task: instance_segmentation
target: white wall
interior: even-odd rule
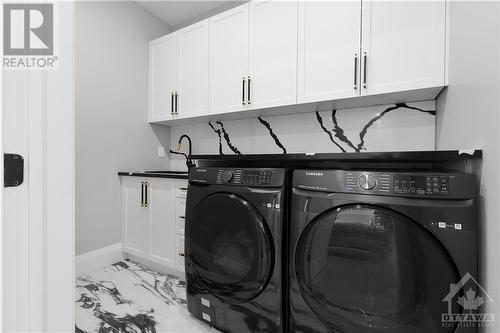
[[[160,142],[166,147],[170,146],[168,128],[155,129],[148,125],[148,41],[168,33],[168,25],[134,2],[89,2],[76,3],[76,44],[75,55],[76,81],[75,85],[76,175],[76,255],[107,246],[120,241],[121,236],[120,215],[120,180],[116,173],[120,170],[168,169],[168,159],[157,159],[157,148]]]
[[[500,40],[499,21],[499,2],[453,1],[448,4],[450,10],[449,23],[450,38],[449,51],[449,89],[439,96],[437,107],[437,121],[436,144],[438,149],[459,149],[476,148],[483,149],[484,159],[476,167],[476,171],[480,178],[480,213],[481,217],[480,248],[482,260],[480,268],[482,282],[488,293],[495,301],[490,307],[490,312],[495,313],[497,326],[484,331],[497,332],[500,326],[499,290],[500,276],[499,272],[500,230],[499,152],[500,146],[499,121],[499,73],[499,44]]]

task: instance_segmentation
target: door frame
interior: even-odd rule
[[[23,99],[26,104],[27,121],[19,126],[26,130],[27,144],[24,155],[24,183],[19,187],[0,190],[0,213],[1,217],[0,242],[0,300],[0,330],[32,332],[74,332],[74,301],[75,287],[74,264],[74,199],[75,195],[74,166],[74,30],[74,2],[55,1],[55,30],[59,37],[59,69],[44,71],[19,71],[5,74],[0,70],[1,103],[3,112],[15,112],[17,99]],[[5,217],[5,200],[15,191],[24,191],[26,199],[18,204],[27,214],[25,229],[19,229],[23,234],[14,235],[5,233],[5,226],[17,222]],[[3,96],[4,87],[11,82],[21,82],[26,89],[7,103],[9,96]],[[5,143],[20,137],[6,134],[3,114],[0,118],[0,145],[3,153],[17,153],[14,151],[5,151]],[[18,280],[11,278],[7,286],[5,277],[14,262],[25,269]],[[13,302],[26,311],[14,311],[15,318],[11,318],[8,309]],[[16,291],[22,291],[25,297],[15,297]],[[17,205],[10,203],[9,209],[15,211]],[[16,239],[7,246],[6,239]],[[3,171],[3,158],[0,165]],[[5,290],[14,291],[6,294]]]

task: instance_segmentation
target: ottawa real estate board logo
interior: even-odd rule
[[[57,68],[58,62],[56,32],[55,17],[54,13],[55,7],[53,3],[3,3],[3,49],[2,68],[16,70],[49,70]]]
[[[495,316],[491,313],[486,313],[487,305],[493,303],[493,299],[470,273],[466,273],[459,282],[450,284],[449,293],[441,300],[447,304],[448,311],[441,315],[442,327],[470,327],[474,328],[483,327],[495,327]],[[454,304],[458,304],[462,309],[462,311],[454,311]]]

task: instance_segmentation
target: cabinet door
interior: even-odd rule
[[[297,1],[271,1],[253,1],[249,3],[249,67],[251,82],[250,106],[254,108],[260,108],[294,104],[297,100],[297,14]]]
[[[177,47],[177,39],[175,34],[171,34],[160,39],[150,42],[150,120],[160,120],[171,119],[173,116],[173,98],[172,94],[177,90],[177,58],[178,54]]]
[[[248,3],[213,17],[209,21],[209,113],[214,114],[241,110],[246,103],[244,99],[245,90],[243,86],[248,74]]]
[[[179,40],[179,51],[178,56],[179,62],[178,71],[178,75],[179,84],[177,100],[178,106],[178,118],[199,116],[208,114],[208,63],[209,59],[208,54],[208,19],[187,27],[177,32]]]
[[[300,1],[299,5],[298,88],[298,102],[300,103],[351,97],[357,96],[359,92],[359,67],[361,20],[361,1]]]
[[[175,223],[174,214],[175,190],[174,181],[170,179],[156,178],[147,178],[148,188],[148,210],[149,240],[149,258],[153,261],[171,268],[175,268],[176,263],[175,250]]]
[[[177,250],[177,258],[176,269],[184,274],[185,270],[185,265],[184,242],[185,244],[184,236],[179,235],[178,234],[176,238]]]
[[[176,198],[175,201],[175,206],[176,204],[175,210],[176,232],[177,234],[184,235],[185,231],[185,226],[186,204],[186,198]]]
[[[367,95],[437,86],[443,86],[445,74],[445,0],[435,0],[433,1],[363,1],[362,47],[364,56],[366,51],[366,61],[363,61],[363,87],[363,94]]]
[[[176,180],[175,184],[176,188],[176,197],[179,198],[185,198],[187,197],[188,181],[186,180]]]
[[[146,208],[141,204],[144,202],[142,188],[143,179],[135,177],[122,177],[122,242],[123,251],[139,256],[144,257],[146,256],[146,222],[145,218],[146,212]]]

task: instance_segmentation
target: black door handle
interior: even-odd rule
[[[149,183],[147,182],[145,182],[144,185],[145,189],[144,194],[145,192],[144,199],[145,197],[144,202],[144,207],[148,207],[148,187]]]
[[[175,92],[175,114],[178,114],[178,94],[179,93]]]
[[[6,153],[4,156],[4,188],[11,187],[16,187],[22,184],[24,180],[24,160],[22,156],[18,154]]]
[[[367,88],[367,54],[365,51],[363,57],[364,62],[363,71],[363,88]]]
[[[357,83],[358,69],[358,54],[355,54],[354,59],[354,88],[356,91],[358,87]]]
[[[251,104],[251,79],[249,75],[248,78],[248,83],[247,100],[247,104]]]
[[[141,182],[141,206],[144,207],[144,182]]]
[[[172,92],[171,95],[171,115],[174,115],[174,92]]]
[[[242,105],[245,105],[246,104],[245,97],[245,83],[246,81],[244,76],[242,79]]]

